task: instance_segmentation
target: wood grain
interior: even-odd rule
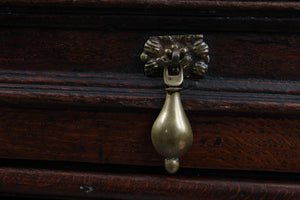
[[[43,1],[6,0],[0,2],[0,24],[8,26],[29,27],[35,26],[42,27],[52,27],[68,28],[72,27],[99,28],[104,28],[101,30],[121,29],[150,30],[167,30],[172,32],[180,30],[181,32],[208,31],[235,31],[239,30],[244,31],[253,31],[257,32],[272,31],[289,32],[300,31],[299,26],[299,13],[300,7],[298,2],[294,2],[286,1],[282,2],[266,1],[262,2],[254,1],[190,1],[188,0],[172,2],[159,0],[154,1],[150,0],[141,1],[133,0],[129,1],[119,0],[108,1],[82,0],[75,1],[59,0]]]
[[[276,200],[283,199],[299,199],[300,193],[299,181],[295,181],[259,180],[231,178],[203,177],[166,176],[160,175],[130,174],[121,174],[94,172],[84,172],[68,171],[27,168],[10,168],[0,167],[0,174],[1,179],[0,186],[0,191],[7,193],[12,192],[18,194],[42,195],[63,197],[92,198],[137,199],[170,199],[183,200],[187,199],[191,200],[196,199],[221,199],[228,200],[257,199],[266,200],[272,199]]]
[[[120,109],[113,110],[105,108],[99,110],[83,111],[72,108],[65,107],[58,109],[27,109],[1,108],[0,127],[1,138],[0,143],[0,158],[20,159],[66,161],[114,164],[126,164],[152,166],[163,165],[163,160],[152,147],[150,135],[151,126],[159,111]],[[290,118],[254,116],[234,116],[230,115],[187,112],[194,132],[194,142],[190,151],[186,153],[182,159],[182,167],[218,169],[252,170],[300,172],[299,144],[300,124],[299,118]]]
[[[2,83],[1,87],[7,87],[19,84],[23,84],[24,87],[31,85],[31,87],[50,88],[55,89],[55,86],[59,90],[59,86],[66,86],[65,89],[74,87],[74,91],[77,87],[82,87],[81,90],[97,90],[97,87],[108,88],[141,89],[164,89],[164,84],[162,78],[158,77],[148,77],[143,74],[135,73],[119,73],[115,72],[113,73],[107,72],[109,73],[68,72],[54,71],[6,70],[0,70],[0,82]],[[202,79],[185,79],[183,85],[184,89],[193,90],[227,92],[238,92],[274,94],[281,94],[300,95],[300,82],[298,81],[271,80],[249,79],[222,78],[207,76]]]
[[[0,78],[0,98],[1,105],[21,106],[29,108],[42,107],[49,107],[73,106],[84,109],[99,109],[99,105],[103,105],[114,108],[121,108],[160,109],[163,104],[165,96],[164,86],[161,78],[148,78],[143,75],[136,74],[100,73],[80,73],[40,72],[2,71]],[[185,109],[190,111],[213,112],[238,113],[252,113],[290,115],[298,115],[300,107],[299,104],[299,95],[300,87],[298,82],[282,81],[272,81],[252,80],[220,79],[210,78],[210,79],[186,81],[182,94],[182,98]]]
[[[298,67],[300,64],[300,60],[298,56],[296,56],[300,50],[300,43],[295,34],[294,36],[287,34],[282,35],[278,34],[253,34],[255,33],[239,34],[217,33],[212,35],[208,34],[206,35],[207,41],[210,47],[211,52],[211,59],[212,61],[210,65],[211,69],[210,73],[214,76],[236,77],[251,78],[261,78],[282,79],[299,80],[300,75],[300,71]]]
[[[201,1],[188,0],[178,1],[150,0],[76,0],[2,0],[0,7],[0,197],[11,195],[68,199],[100,199],[202,199],[300,199],[300,182],[298,176],[300,172],[300,81],[299,59],[300,42],[300,3],[295,1],[215,1],[211,0]],[[210,48],[211,62],[206,80],[185,80],[182,100],[194,133],[193,147],[181,159],[181,168],[177,175],[165,175],[163,171],[163,159],[155,151],[151,143],[150,133],[151,127],[163,104],[165,94],[162,79],[148,78],[143,75],[143,64],[138,60],[145,41],[152,35],[203,33]],[[15,165],[6,164],[5,159],[13,161]],[[76,168],[79,164],[85,167]]]
[[[220,31],[224,32],[237,31],[245,32],[245,31],[258,33],[259,32],[269,32],[300,33],[299,11],[288,10],[284,12],[276,10],[272,12],[268,10],[262,11],[246,11],[241,9],[224,11],[224,10],[188,10],[184,12],[182,9],[180,15],[178,15],[178,9],[174,8],[173,11],[167,12],[161,9],[157,10],[140,9],[140,11],[135,9],[113,9],[101,8],[100,10],[95,7],[89,8],[79,7],[61,8],[57,6],[49,7],[30,7],[0,6],[0,25],[4,27],[29,28],[35,27],[53,29],[53,28],[64,29],[95,29],[114,32],[122,30],[139,31],[144,30],[152,32],[154,36],[158,32],[162,32],[165,34],[181,34],[196,33],[210,31]]]
[[[21,70],[35,70],[46,71],[53,70],[57,71],[90,72],[111,72],[138,73],[143,74],[143,63],[140,61],[139,56],[143,50],[144,44],[151,34],[157,35],[165,34],[159,32],[151,33],[143,31],[141,32],[117,32],[113,33],[109,32],[86,30],[57,30],[8,29],[0,31],[0,69]],[[215,77],[232,77],[266,79],[293,80],[300,80],[300,72],[298,68],[300,61],[298,54],[300,47],[298,34],[261,34],[239,33],[203,33],[206,41],[210,48],[211,63],[209,65],[209,70],[208,75]]]
[[[175,7],[188,8],[211,8],[234,9],[266,9],[266,8],[278,10],[284,10],[288,9],[293,10],[299,10],[299,3],[295,2],[285,1],[277,2],[273,0],[267,0],[262,2],[254,1],[240,1],[238,2],[230,0],[222,1],[215,1],[211,0],[199,1],[188,0],[172,2],[165,1],[159,0],[145,0],[141,1],[137,0],[112,0],[108,1],[102,0],[78,0],[76,1],[64,0],[7,0],[2,0],[0,4],[9,5],[49,5],[78,6],[82,5],[91,6],[107,7],[136,8],[157,8],[171,8]]]

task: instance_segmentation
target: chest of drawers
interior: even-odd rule
[[[83,0],[72,1],[64,0],[39,0],[35,1],[15,0],[0,1],[0,179],[0,191],[1,199],[194,199],[300,199],[300,117],[300,35],[300,3],[291,1],[207,1],[117,0],[105,1]],[[144,76],[144,63],[139,59],[145,43],[151,35],[204,34],[204,41],[208,44],[211,59],[206,77],[202,79],[186,79],[183,85],[182,101],[194,133],[194,141],[190,150],[182,157],[180,170],[173,176],[164,171],[162,159],[155,151],[151,142],[151,127],[163,104],[165,96],[163,78]]]

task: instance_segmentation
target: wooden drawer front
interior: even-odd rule
[[[293,1],[214,1],[210,0],[200,1],[189,0],[175,1],[151,0],[78,0],[74,1],[64,0],[6,0],[0,2],[0,199],[35,199],[171,199],[175,200],[208,199],[240,200],[245,199],[300,199],[300,145],[300,22],[299,17],[300,3]],[[204,40],[208,45],[211,59],[205,79],[185,79],[181,93],[182,104],[192,126],[194,139],[191,149],[180,158],[180,169],[175,175],[168,174],[163,167],[164,160],[155,150],[151,142],[151,128],[164,103],[165,97],[165,85],[161,77],[156,78],[144,76],[144,63],[139,59],[146,42],[150,36],[204,34]]]
[[[143,74],[143,63],[140,61],[139,56],[143,50],[144,42],[152,35],[163,35],[167,33],[163,32],[135,31],[126,31],[126,30],[110,33],[97,30],[93,31],[89,30],[69,30],[45,29],[39,30],[26,28],[22,29],[6,29],[0,31],[0,38],[3,44],[0,47],[0,69],[11,70],[65,71],[74,72],[108,72],[131,73]],[[236,32],[232,33],[222,32],[211,32],[199,31],[198,33],[204,34],[204,41],[210,46],[210,52],[211,62],[209,65],[208,77],[216,77],[252,78],[263,79],[300,80],[300,73],[298,69],[300,62],[299,54],[300,48],[299,42],[300,38],[300,34],[256,33],[250,33]]]
[[[68,199],[72,198],[85,199],[97,199],[101,198],[106,199],[150,199],[161,198],[171,200],[171,199],[186,200],[196,200],[200,198],[205,199],[236,200],[237,199],[299,199],[300,195],[299,181],[291,180],[286,180],[286,177],[281,177],[280,182],[274,178],[267,180],[254,180],[250,178],[222,177],[210,177],[206,175],[200,174],[191,177],[163,175],[149,175],[137,173],[125,173],[119,174],[108,172],[103,173],[95,171],[91,171],[83,172],[71,170],[53,170],[45,169],[2,167],[0,169],[0,192],[10,193],[11,192],[21,195],[29,195],[33,198],[32,194],[41,198],[47,196],[47,199],[54,197],[61,199]]]
[[[245,2],[237,5],[233,2],[189,1],[188,5],[183,5],[182,16],[175,15],[177,3],[172,4],[161,1],[133,1],[126,6],[117,1],[107,2],[81,1],[77,4],[66,1],[57,2],[57,7],[53,6],[53,2],[45,2],[5,1],[0,3],[0,65],[0,154],[0,158],[57,161],[65,161],[110,164],[120,164],[150,166],[162,166],[162,158],[156,154],[151,144],[150,133],[151,127],[163,104],[165,93],[162,78],[151,78],[144,76],[143,65],[139,57],[145,42],[152,35],[203,33],[205,42],[209,45],[211,60],[207,77],[201,80],[185,80],[182,93],[182,100],[194,132],[194,142],[192,148],[182,159],[182,168],[197,168],[299,172],[300,112],[300,92],[299,21],[296,17],[299,13],[299,3],[290,2],[283,6],[279,3],[258,3],[263,7],[259,9],[254,2]]]
[[[125,164],[150,166],[157,165],[162,165],[161,158],[154,150],[151,143],[150,132],[153,121],[158,113],[158,110],[123,109],[109,110],[103,108],[98,110],[82,111],[73,108],[47,109],[1,108],[1,125],[0,156],[3,158],[68,161],[114,164]],[[299,145],[299,132],[300,122],[299,118],[291,118],[256,116],[252,117],[246,116],[233,116],[226,114],[208,115],[204,113],[187,112],[194,132],[194,142],[192,148],[182,159],[182,167],[222,169],[285,171],[300,172]]]

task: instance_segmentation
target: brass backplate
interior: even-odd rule
[[[183,69],[184,77],[189,78],[203,78],[208,69],[209,57],[209,48],[207,44],[203,41],[203,35],[182,35],[160,36],[151,36],[147,41],[144,46],[144,51],[140,56],[141,60],[145,63],[144,71],[147,76],[163,76],[164,67],[172,65],[172,57],[171,59],[173,49],[178,49],[180,52],[180,59],[179,63]]]

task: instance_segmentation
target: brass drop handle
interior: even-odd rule
[[[203,77],[207,69],[207,64],[209,60],[208,53],[208,47],[203,41],[203,35],[186,35],[184,36],[164,36],[152,37],[146,42],[144,51],[141,55],[141,59],[145,62],[145,70],[146,74],[151,75],[159,74],[162,70],[164,82],[166,86],[166,98],[162,109],[155,121],[152,127],[151,134],[152,143],[157,152],[165,158],[165,168],[170,173],[176,173],[179,168],[179,158],[188,151],[188,150],[192,145],[193,139],[193,135],[191,126],[183,108],[180,97],[180,93],[182,86],[185,70],[187,75],[195,74],[201,77]],[[200,61],[194,63],[194,58],[198,58]]]
[[[152,141],[153,145],[157,152],[165,158],[165,166],[166,170],[170,173],[176,173],[179,167],[179,158],[191,147],[193,140],[193,135],[191,127],[184,110],[181,101],[179,92],[182,88],[180,87],[183,80],[183,70],[181,66],[178,76],[169,76],[167,66],[164,69],[164,78],[167,92],[165,102],[163,107],[160,113],[156,119],[152,127],[151,136]],[[167,84],[170,82],[173,84]],[[169,81],[171,80],[176,80],[174,81]],[[174,83],[178,82],[178,84]]]

